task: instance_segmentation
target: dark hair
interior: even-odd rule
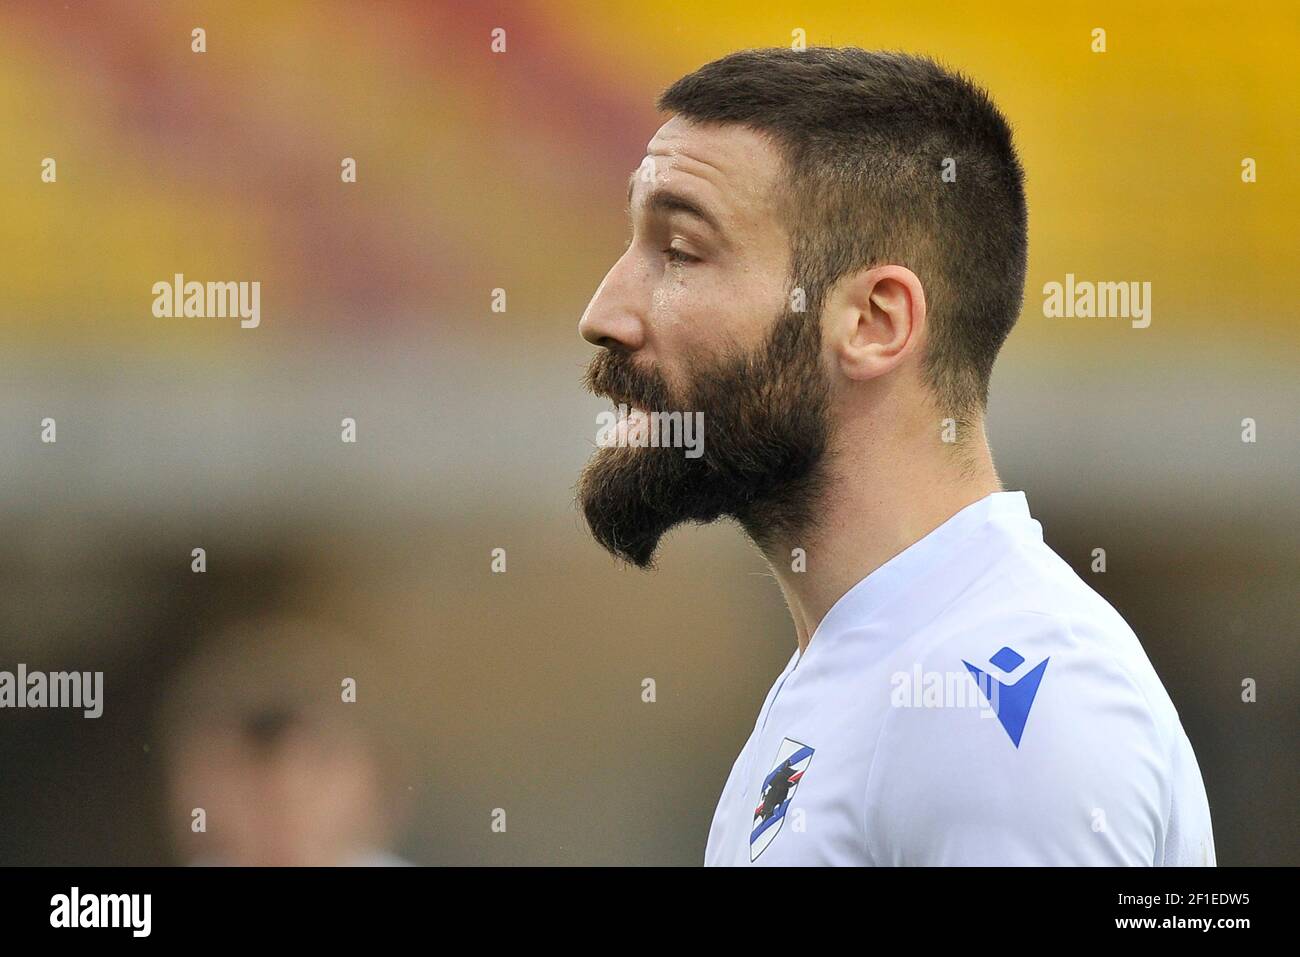
[[[828,291],[840,278],[860,268],[887,263],[906,266],[919,276],[926,293],[931,332],[923,369],[943,411],[962,420],[986,407],[992,366],[1019,313],[1023,297],[1027,250],[1027,215],[1021,170],[1009,125],[981,87],[925,57],[852,48],[812,47],[802,51],[780,48],[741,51],[713,61],[675,82],[659,97],[658,108],[697,122],[737,123],[769,135],[783,152],[789,178],[778,199],[792,234],[792,286],[803,288],[809,313],[819,317]],[[955,161],[955,182],[946,182],[941,175],[947,158]]]

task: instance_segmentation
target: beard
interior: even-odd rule
[[[825,480],[823,462],[829,438],[830,382],[820,357],[820,326],[815,317],[786,310],[780,315],[763,343],[750,354],[730,355],[688,368],[685,394],[676,396],[656,369],[640,369],[628,353],[606,350],[594,356],[584,382],[589,391],[653,412],[703,412],[703,449],[698,458],[688,458],[681,447],[602,447],[591,458],[578,480],[577,497],[594,539],[614,556],[641,568],[652,568],[659,541],[671,529],[683,523],[707,524],[723,518],[735,519],[762,550],[810,532]]]

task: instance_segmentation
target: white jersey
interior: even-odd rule
[[[734,764],[712,820],[705,865],[1215,865],[1209,807],[1197,762],[1174,707],[1138,640],[1119,614],[1046,545],[1022,492],[996,492],[966,508],[859,582],[828,611],[803,655],[796,652],[767,696],[750,737]]]

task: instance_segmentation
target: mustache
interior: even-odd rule
[[[606,350],[593,356],[584,376],[584,387],[595,396],[607,397],[615,401],[638,407],[646,411],[670,411],[674,404],[667,384],[658,370],[639,368],[629,354]]]

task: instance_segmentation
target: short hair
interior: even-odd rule
[[[829,289],[842,277],[861,268],[884,264],[904,265],[918,276],[926,292],[930,333],[922,368],[942,410],[964,421],[985,409],[994,359],[1018,317],[1022,305],[1027,255],[1027,214],[1021,166],[1013,145],[1011,127],[982,88],[926,57],[853,48],[811,47],[801,51],[782,48],[745,50],[715,60],[673,83],[658,99],[658,109],[701,123],[737,123],[769,136],[782,152],[788,173],[777,200],[791,233],[791,284],[804,290],[808,312],[819,318]]]

